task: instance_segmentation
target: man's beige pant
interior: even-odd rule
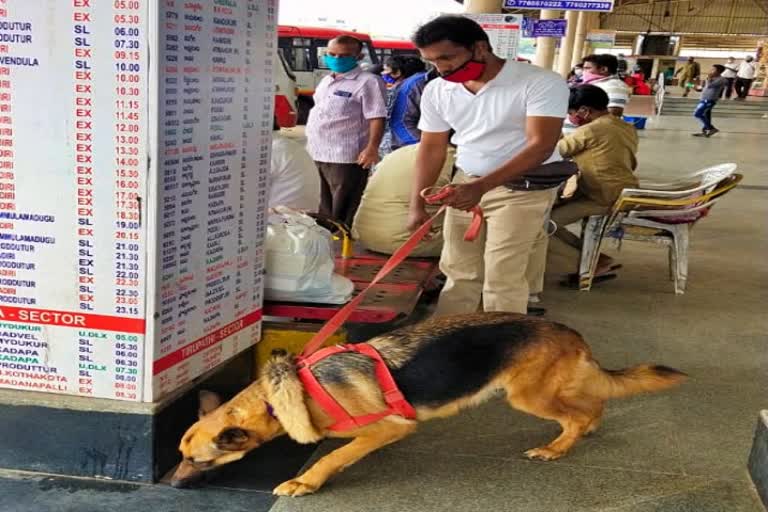
[[[572,258],[578,266],[582,242],[581,239],[566,229],[567,226],[589,216],[605,214],[610,208],[602,205],[585,197],[581,197],[567,201],[552,209],[550,218],[558,226],[551,240],[543,234],[537,241],[533,248],[528,268],[528,280],[530,288],[530,293],[539,293],[543,290],[544,278],[548,248],[550,243],[556,253]]]
[[[545,219],[555,197],[556,188],[540,191],[512,191],[502,186],[485,193],[480,203],[485,221],[479,237],[473,242],[464,241],[463,236],[472,219],[472,213],[449,208],[444,222],[444,244],[439,266],[448,279],[438,302],[436,315],[446,315],[474,312],[478,310],[481,299],[484,311],[498,311],[526,313],[529,289],[526,277],[526,272],[530,254],[535,242],[541,235]],[[454,179],[453,183],[466,183],[475,179],[459,171]]]

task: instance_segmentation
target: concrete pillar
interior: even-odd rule
[[[600,24],[599,13],[589,13],[587,18],[585,32],[585,37],[588,32],[594,29],[599,29]],[[582,57],[595,53],[595,49],[589,44],[588,45],[585,41]]]
[[[557,66],[557,70],[565,79],[573,66],[571,64],[576,31],[576,27],[579,13],[576,11],[566,11],[567,28],[565,37],[561,41]]]
[[[587,21],[589,13],[581,10],[578,14],[573,46],[571,62],[571,68],[581,62],[583,52],[585,44],[586,31]]]
[[[551,70],[553,66],[556,43],[556,38],[548,37],[538,37],[536,40],[536,51],[533,63],[538,66]],[[541,10],[540,19],[542,20],[559,19],[559,11],[549,10]]]
[[[474,13],[478,14],[485,13],[501,13],[502,0],[465,0],[464,5],[464,12],[469,13]]]

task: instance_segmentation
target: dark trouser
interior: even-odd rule
[[[732,96],[734,85],[736,80],[735,76],[734,78],[726,78],[727,84],[725,88],[724,89],[723,94],[726,99],[730,99]]]
[[[753,81],[754,80],[750,79],[736,78],[735,85],[735,89],[738,97],[743,99],[747,97]]]
[[[710,130],[714,128],[711,121],[711,116],[712,110],[716,104],[716,101],[710,100],[701,100],[698,104],[694,113],[694,117],[696,117],[702,124],[703,130]]]
[[[367,183],[369,171],[357,164],[315,162],[319,171],[321,184],[321,201],[318,213],[342,222],[351,227],[356,212],[360,203],[361,198]]]

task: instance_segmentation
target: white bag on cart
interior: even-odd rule
[[[337,304],[345,303],[351,298],[354,287],[352,282],[345,277],[334,273],[334,263],[330,232],[318,225],[313,218],[301,212],[285,207],[275,207],[269,218],[266,237],[265,288],[264,293],[267,300]]]

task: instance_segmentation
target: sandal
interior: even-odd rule
[[[619,276],[614,272],[622,268],[622,264],[614,264],[599,274],[597,274],[593,277],[592,284],[595,284],[615,279]],[[574,289],[580,289],[580,277],[578,273],[568,273],[560,283],[561,286]]]

